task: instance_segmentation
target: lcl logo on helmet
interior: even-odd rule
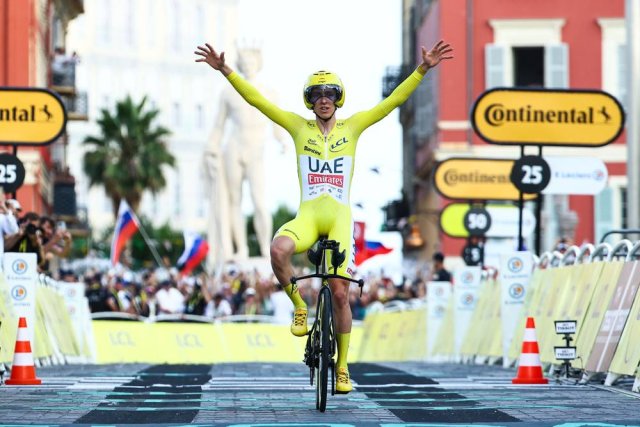
[[[17,259],[13,262],[12,267],[12,271],[16,274],[24,274],[27,272],[28,266],[26,262],[22,259]]]

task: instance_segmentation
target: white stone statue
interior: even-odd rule
[[[215,125],[209,141],[209,151],[218,152],[222,149],[224,178],[217,172],[220,164],[211,165],[216,171],[218,182],[226,182],[227,212],[223,212],[225,207],[219,204],[212,212],[220,218],[215,221],[219,225],[219,229],[225,228],[227,223],[231,231],[231,239],[235,248],[234,258],[240,260],[248,258],[249,254],[247,240],[245,220],[241,210],[242,196],[242,186],[245,179],[248,181],[254,209],[254,223],[261,254],[265,258],[269,253],[273,230],[272,219],[265,200],[266,194],[265,190],[264,143],[268,136],[267,129],[272,128],[273,134],[284,148],[285,134],[283,129],[275,125],[256,109],[243,100],[231,86],[222,91]],[[256,81],[256,76],[262,66],[261,50],[255,48],[239,48],[238,71],[270,100],[274,101],[272,94]],[[220,191],[219,195],[223,200],[225,191]],[[228,260],[228,253],[223,251],[223,256]],[[224,222],[224,216],[228,216],[228,223]],[[224,130],[228,124],[228,133]],[[215,247],[216,241],[212,240]]]
[[[211,272],[220,269],[224,262],[232,258],[233,253],[228,208],[228,192],[220,144],[216,142],[213,137],[215,130],[211,135],[204,153],[204,168],[209,198],[209,215],[207,227],[208,240],[210,249],[207,258],[207,270]]]

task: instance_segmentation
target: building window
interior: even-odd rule
[[[205,27],[205,11],[202,4],[197,4],[195,12],[196,13],[195,20],[196,20],[195,27],[195,33],[197,43],[202,43],[203,40],[206,40]]]
[[[180,216],[181,214],[181,192],[180,175],[178,170],[174,178],[176,178],[174,190],[174,215],[176,216]]]
[[[628,55],[626,46],[627,40],[627,36],[624,18],[603,18],[597,20],[602,30],[602,43],[601,47],[602,55],[602,89],[618,99],[625,109],[628,105],[628,96],[627,89],[629,77],[629,72]]]
[[[497,87],[526,86],[543,86],[549,88],[565,88],[569,87],[568,46],[562,42],[561,31],[564,21],[560,19],[536,20],[525,20],[491,20],[490,24],[494,30],[494,43],[485,46],[485,81],[486,89]]]
[[[544,47],[513,47],[514,75],[514,85],[520,87],[544,87]]]
[[[172,108],[173,122],[174,126],[179,127],[181,126],[181,111],[180,104],[176,102],[172,104]]]
[[[135,19],[135,2],[127,2],[127,14],[125,18],[125,25],[124,34],[125,44],[128,46],[135,46],[135,23],[134,25]]]
[[[172,3],[172,11],[171,15],[172,23],[172,31],[169,32],[169,36],[170,38],[169,42],[171,49],[175,52],[180,51],[181,31],[181,24],[180,7],[178,1],[174,0]]]
[[[595,242],[600,242],[605,233],[617,229],[626,228],[628,224],[626,202],[627,195],[626,188],[626,178],[620,178],[610,177],[609,185],[594,197],[594,210]],[[611,244],[611,238],[606,239]]]
[[[197,106],[196,104],[196,128],[201,130],[204,126],[204,116],[203,109],[202,105],[198,104]]]
[[[102,12],[100,15],[98,27],[99,33],[99,40],[101,40],[103,44],[108,45],[111,41],[111,27],[112,23],[111,18],[112,11],[111,4],[111,0],[104,0],[100,3],[102,7]]]

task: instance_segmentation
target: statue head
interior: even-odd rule
[[[248,79],[253,77],[262,69],[262,55],[260,47],[256,43],[250,44],[242,42],[244,43],[237,43],[238,57],[237,66],[240,72]]]

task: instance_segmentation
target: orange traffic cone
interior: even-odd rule
[[[512,379],[512,384],[547,384],[548,380],[543,377],[542,367],[539,354],[539,350],[535,330],[535,325],[533,317],[528,317],[524,334],[522,347],[522,351],[520,356],[518,370],[516,378]]]
[[[25,317],[19,317],[18,329],[13,362],[11,369],[11,377],[5,383],[8,385],[37,385],[41,384],[41,380],[36,377],[34,362],[29,338],[27,328],[27,322]]]

